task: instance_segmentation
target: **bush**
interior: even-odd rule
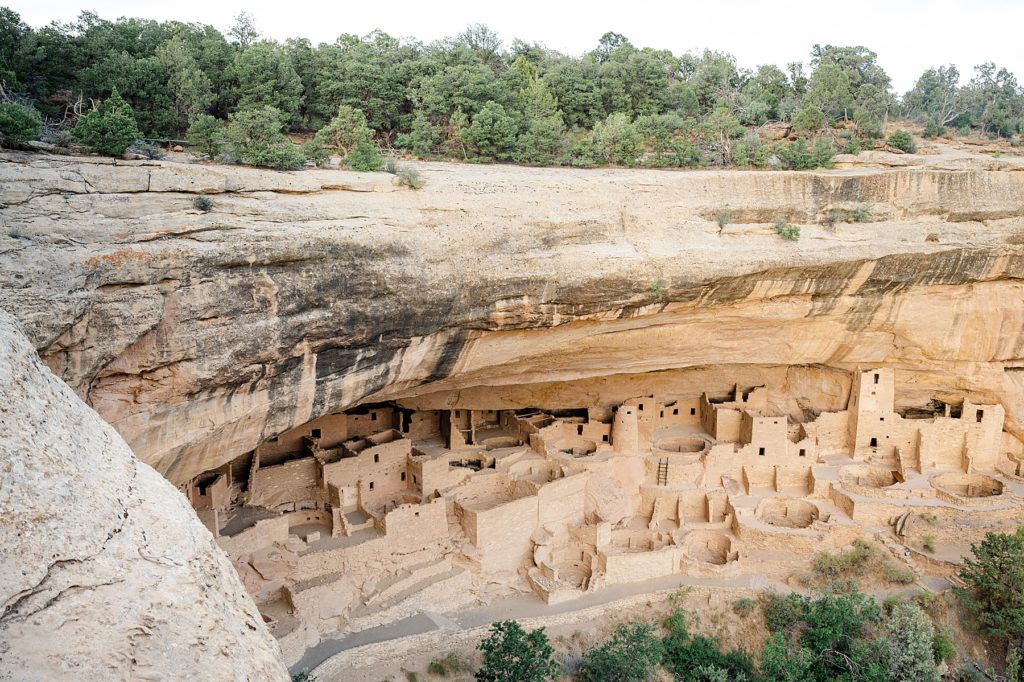
[[[663,665],[672,673],[676,680],[687,682],[700,682],[708,677],[702,673],[715,669],[726,671],[729,680],[747,679],[753,676],[754,668],[751,658],[741,651],[722,652],[714,640],[698,635],[690,635],[686,627],[685,613],[677,608],[668,618],[665,625],[669,632],[663,640]]]
[[[750,615],[754,610],[756,606],[756,602],[750,598],[742,598],[733,603],[733,611],[738,615],[745,617]]]
[[[796,594],[774,599],[777,613],[772,614],[766,609],[766,620],[773,634],[766,643],[762,655],[762,675],[765,679],[807,682],[831,682],[835,680],[884,680],[887,673],[886,648],[884,642],[870,637],[872,626],[880,620],[881,610],[872,597],[853,591],[847,594],[827,593],[815,599]]]
[[[943,134],[943,128],[934,118],[929,118],[925,125],[922,135],[925,139],[932,139]]]
[[[301,146],[301,151],[308,161],[313,162],[315,166],[320,167],[328,165],[330,157],[326,148],[316,139],[311,139],[304,142]]]
[[[219,155],[226,141],[225,131],[221,121],[210,115],[200,114],[193,120],[186,133],[186,144],[213,159]]]
[[[479,157],[486,160],[501,159],[510,159],[515,148],[517,139],[518,128],[514,119],[508,114],[503,106],[493,101],[489,101],[481,109],[473,119],[472,123],[465,131],[465,140],[476,152]]]
[[[382,168],[384,161],[377,148],[373,143],[364,143],[359,145],[346,155],[342,160],[343,164],[356,171],[366,172],[377,171]]]
[[[935,537],[931,534],[925,534],[922,539],[922,548],[926,551],[930,553],[935,553]]]
[[[723,228],[732,221],[732,213],[730,209],[725,209],[718,212],[717,217],[717,223],[719,228]]]
[[[516,621],[507,620],[492,624],[490,635],[479,643],[478,648],[483,654],[484,661],[482,667],[476,672],[475,679],[479,682],[543,682],[554,679],[559,668],[553,659],[553,650],[542,628],[526,633]]]
[[[85,145],[97,153],[112,156],[122,156],[129,147],[141,137],[132,108],[119,94],[116,87],[109,97],[96,108],[80,117],[73,130],[74,136]]]
[[[364,113],[360,110],[347,105],[341,105],[336,116],[317,132],[314,139],[324,148],[335,152],[344,157],[355,151],[359,147],[365,145],[372,145],[373,139],[372,131],[369,127]]]
[[[861,539],[857,539],[852,544],[850,549],[844,552],[834,553],[825,551],[816,555],[813,561],[814,572],[821,578],[832,579],[862,574],[873,555],[873,549],[869,543]],[[776,231],[781,234],[778,219],[776,225]]]
[[[953,634],[949,628],[944,628],[935,633],[933,640],[933,657],[936,662],[950,662],[955,658],[957,653]]]
[[[826,121],[826,116],[821,110],[813,106],[806,106],[797,113],[793,120],[793,129],[795,133],[802,134],[810,133],[824,128]]]
[[[889,669],[888,679],[894,682],[939,682],[940,677],[934,658],[934,626],[922,610],[913,603],[905,603],[895,607],[886,625],[886,630],[890,645],[890,651],[888,663]]]
[[[1013,534],[987,533],[981,543],[970,547],[973,557],[966,557],[959,576],[966,584],[966,589],[957,589],[957,594],[976,618],[987,634],[1011,640],[1018,640],[1024,637],[1024,527]]]
[[[422,188],[423,182],[418,171],[414,168],[401,165],[393,157],[389,157],[383,161],[382,170],[397,177],[401,185],[416,189]]]
[[[648,679],[662,658],[662,644],[654,634],[654,627],[648,624],[634,622],[620,625],[616,629],[611,639],[598,647],[589,651],[584,655],[578,676],[583,682],[642,682]]]
[[[617,113],[596,124],[592,133],[595,149],[605,162],[614,164],[630,166],[636,165],[639,156],[642,150],[642,139],[638,131],[625,114]]]
[[[815,168],[818,164],[817,158],[808,147],[806,139],[800,138],[795,141],[777,146],[776,153],[783,167],[792,170],[806,170]]]
[[[915,574],[910,570],[899,566],[895,563],[891,561],[884,561],[882,568],[882,573],[885,580],[891,583],[898,584],[909,584],[915,581]]]
[[[916,153],[917,150],[916,145],[911,134],[903,130],[897,130],[890,135],[887,141],[888,146],[901,150],[906,153]]]
[[[471,668],[461,656],[454,652],[450,652],[443,657],[433,659],[428,665],[428,672],[433,675],[444,677],[451,675],[457,675],[467,671]]]
[[[800,230],[799,226],[793,225],[786,222],[785,218],[780,216],[776,218],[774,225],[775,232],[784,239],[790,241],[797,241],[800,237]]]
[[[42,130],[42,122],[40,114],[33,107],[11,102],[9,103],[0,103],[0,142],[9,145],[20,145],[37,138]]]
[[[203,212],[208,212],[214,208],[214,201],[208,197],[203,195],[200,195],[194,198],[193,204],[194,208]]]
[[[234,152],[241,162],[249,165],[292,170],[302,167],[306,160],[301,151],[283,134],[284,122],[284,115],[274,107],[265,106],[260,108],[240,111],[232,115],[228,136]]]
[[[136,154],[152,160],[157,160],[165,158],[166,154],[164,150],[160,147],[143,141],[136,141],[125,151],[128,153]]]

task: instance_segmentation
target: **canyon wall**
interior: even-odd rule
[[[121,438],[44,366],[11,317],[0,311],[0,591],[0,680],[117,680],[198,679],[252,681],[288,680],[277,646],[236,572],[183,496],[150,467],[138,461]]]
[[[427,185],[420,192],[396,186],[389,175],[320,170],[286,173],[231,167],[8,154],[1,155],[0,306],[18,318],[46,364],[119,431],[138,456],[176,483],[251,450],[264,438],[359,401],[397,399],[421,406],[575,406],[604,403],[658,389],[683,393],[766,381],[779,388],[773,407],[791,414],[845,405],[851,371],[861,364],[894,368],[902,407],[966,394],[1007,408],[1007,430],[1024,435],[1024,163],[951,154],[899,158],[899,168],[874,168],[877,158],[844,160],[847,169],[817,172],[593,170],[418,164]],[[871,223],[830,222],[832,210],[868,208]],[[784,241],[771,228],[776,217],[801,225],[800,241]],[[210,195],[215,207],[205,214],[192,206],[198,193]]]

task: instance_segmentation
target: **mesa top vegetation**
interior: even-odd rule
[[[194,125],[206,136],[191,136],[206,153],[225,153],[215,138],[231,120],[250,132],[257,127],[272,153],[255,152],[246,131],[236,132],[233,159],[257,164],[287,166],[323,158],[323,148],[290,150],[278,134],[318,131],[339,115],[356,124],[364,117],[374,145],[418,156],[578,165],[613,164],[663,166],[748,165],[802,168],[823,165],[835,151],[858,151],[865,139],[881,137],[885,119],[898,115],[925,125],[928,137],[948,129],[973,130],[1013,138],[1024,128],[1024,92],[1011,72],[992,63],[981,64],[963,88],[955,66],[926,69],[910,92],[898,96],[874,52],[862,46],[813,45],[808,63],[740,68],[732,56],[723,52],[684,53],[634,46],[624,35],[608,32],[586,55],[570,56],[519,39],[506,46],[489,28],[475,24],[453,38],[431,43],[396,39],[378,30],[362,37],[343,33],[334,43],[315,45],[300,37],[278,42],[261,38],[252,18],[243,13],[226,35],[209,25],[130,18],[110,21],[85,11],[73,22],[30,28],[10,9],[0,7],[0,99],[39,112],[46,120],[37,133],[52,141],[115,92],[129,104],[144,138],[183,139]],[[7,112],[18,119],[18,131],[4,136],[8,142],[20,143],[36,129],[30,115]],[[769,122],[784,123],[785,134],[773,136],[757,130]],[[378,162],[359,144],[356,161],[365,166]]]

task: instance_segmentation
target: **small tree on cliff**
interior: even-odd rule
[[[1024,527],[1013,534],[987,533],[982,542],[970,548],[974,558],[964,558],[964,566],[959,574],[966,584],[966,589],[958,590],[958,595],[974,614],[985,631],[991,635],[1007,639],[1018,645],[1024,638]]]
[[[86,146],[101,154],[112,156],[122,156],[129,147],[138,140],[141,136],[132,108],[120,95],[115,87],[110,96],[97,107],[80,118],[73,130],[73,135]]]
[[[490,635],[479,643],[478,648],[484,654],[484,663],[475,676],[476,682],[545,682],[556,678],[558,667],[553,658],[553,650],[542,628],[526,633],[516,621],[508,620],[492,624]]]

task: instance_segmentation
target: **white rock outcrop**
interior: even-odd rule
[[[0,680],[288,680],[278,647],[231,565],[194,514],[184,497],[152,468],[136,459],[119,435],[46,368],[10,316],[0,310]]]

